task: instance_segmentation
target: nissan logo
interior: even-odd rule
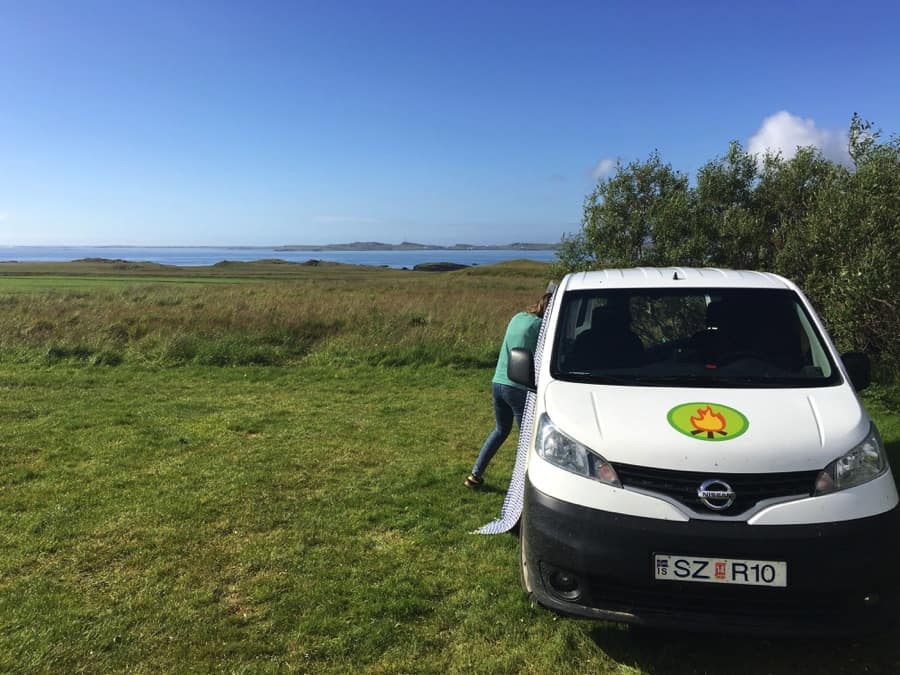
[[[736,495],[731,486],[722,480],[712,479],[703,482],[697,490],[697,495],[702,503],[711,510],[720,511],[727,509],[735,502]]]

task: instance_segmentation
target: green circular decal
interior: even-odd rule
[[[667,416],[669,424],[679,432],[702,441],[721,441],[730,440],[739,436],[746,432],[749,427],[749,421],[742,413],[728,406],[709,402],[693,402],[679,405],[671,409]]]

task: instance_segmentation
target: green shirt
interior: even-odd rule
[[[523,389],[523,386],[513,382],[507,377],[507,371],[510,350],[514,348],[523,348],[535,352],[542,319],[532,313],[521,312],[512,317],[508,325],[500,351],[494,377],[492,382]]]

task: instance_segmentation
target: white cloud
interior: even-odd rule
[[[616,170],[617,164],[616,160],[608,158],[602,158],[596,165],[591,172],[591,176],[594,181],[598,181],[611,175]]]
[[[852,164],[848,151],[849,131],[818,128],[814,120],[801,118],[786,111],[780,111],[764,119],[761,128],[748,140],[747,151],[752,154],[757,154],[760,160],[766,152],[775,153],[780,152],[783,158],[790,159],[796,155],[797,148],[811,146],[818,148],[827,159],[848,166]]]

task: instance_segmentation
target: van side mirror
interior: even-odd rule
[[[871,370],[870,361],[867,355],[861,352],[849,352],[842,355],[842,359],[852,384],[857,391],[861,391],[871,384]]]
[[[521,348],[512,348],[510,352],[507,368],[507,375],[510,380],[525,387],[531,391],[536,391],[536,387],[534,373],[534,360],[533,353],[529,350]]]

